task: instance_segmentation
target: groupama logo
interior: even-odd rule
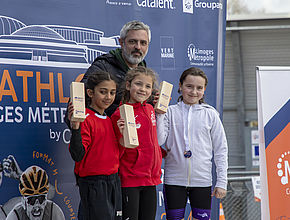
[[[183,12],[185,13],[189,13],[193,14],[193,0],[183,0]]]

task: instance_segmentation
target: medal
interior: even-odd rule
[[[189,108],[188,110],[186,106],[183,102],[182,105],[182,112],[184,113],[182,118],[183,122],[183,128],[184,126],[183,132],[185,133],[183,133],[185,145],[184,148],[185,148],[184,152],[184,156],[185,158],[189,158],[193,155],[192,154],[190,146],[192,146],[191,142],[190,144],[191,138],[190,134],[191,136],[190,130],[191,132],[190,126],[190,122],[189,124],[190,118],[190,113]]]
[[[184,151],[184,157],[186,158],[190,158],[192,155],[192,153],[189,149],[188,151]]]

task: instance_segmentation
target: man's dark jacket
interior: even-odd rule
[[[85,74],[82,80],[81,81],[85,83],[89,75],[93,73],[96,70],[102,70],[110,73],[115,76],[115,77],[117,81],[117,91],[114,103],[107,109],[105,111],[108,116],[111,116],[119,105],[120,102],[122,97],[122,88],[126,74],[129,69],[128,65],[125,62],[122,56],[122,51],[120,48],[111,51],[108,53],[97,57],[88,69]],[[138,65],[145,66],[146,68],[146,63],[147,62],[143,61]]]

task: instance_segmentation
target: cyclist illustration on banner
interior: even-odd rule
[[[42,220],[47,220],[51,219],[56,220],[64,220],[65,218],[63,213],[59,206],[55,203],[47,199],[48,190],[49,190],[48,176],[45,170],[37,166],[34,165],[29,167],[22,173],[20,177],[19,188],[20,194],[22,195],[21,200],[9,213],[6,220]]]
[[[2,164],[0,161],[0,186],[1,188],[2,180],[5,176],[6,177],[20,181],[21,179],[20,177],[22,176],[23,172],[19,166],[14,156],[10,155],[6,158],[4,158]],[[20,197],[14,197],[9,199],[5,204],[1,205],[0,206],[0,220],[4,220],[13,208],[18,204],[22,202],[23,197],[19,196]],[[55,187],[48,183],[48,187],[49,191],[48,191],[46,196],[48,199],[52,199],[54,197],[55,193]],[[47,173],[44,170],[45,174]]]

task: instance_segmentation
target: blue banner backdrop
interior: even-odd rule
[[[54,189],[51,199],[60,206],[64,213],[66,219],[76,219],[79,200],[78,190],[74,183],[73,168],[74,164],[68,152],[68,144],[70,137],[70,132],[63,121],[69,94],[69,86],[71,82],[81,77],[95,57],[119,46],[118,42],[119,32],[123,24],[131,20],[140,20],[149,25],[152,31],[152,38],[146,59],[148,66],[158,72],[161,80],[165,80],[174,84],[172,104],[176,102],[179,77],[184,70],[192,66],[203,68],[208,76],[209,82],[206,92],[206,101],[217,108],[221,112],[222,108],[224,53],[226,5],[226,0],[101,0],[45,0],[5,0],[1,2],[0,15],[0,126],[1,142],[0,161],[13,155],[20,169],[24,170],[31,165],[37,165],[45,169],[49,176],[49,181]],[[0,204],[4,207],[20,195],[18,188],[18,181],[0,173]],[[158,211],[156,219],[165,219],[162,185],[158,189]],[[212,219],[218,219],[218,208],[217,201],[213,202]],[[188,211],[185,219],[191,219]]]

